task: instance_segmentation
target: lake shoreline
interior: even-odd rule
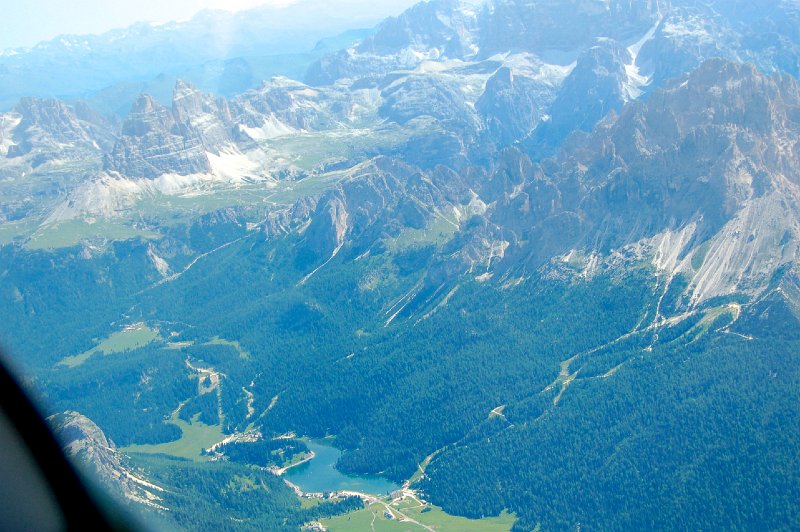
[[[283,476],[285,473],[293,468],[300,466],[310,461],[316,457],[316,453],[311,451],[308,456],[297,462],[281,468],[270,469],[270,472],[278,476]]]
[[[302,493],[329,493],[349,492],[355,494],[361,494],[378,498],[401,489],[403,486],[378,475],[348,475],[335,468],[342,451],[328,444],[317,441],[307,442],[311,456],[285,469],[280,476],[299,488]]]

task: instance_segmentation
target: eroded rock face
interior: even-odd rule
[[[311,224],[307,232],[308,243],[318,258],[335,253],[344,244],[348,229],[348,215],[347,208],[341,194],[333,192],[327,195],[321,202],[313,216]]]
[[[509,145],[520,139],[530,135],[542,119],[543,115],[555,96],[556,88],[550,80],[546,79],[541,80],[516,73],[509,67],[505,66],[497,70],[493,76],[487,81],[484,92],[476,104],[476,108],[485,122],[490,138],[501,145]]]
[[[63,446],[65,453],[86,472],[88,478],[98,481],[113,495],[129,501],[155,508],[164,509],[159,503],[161,499],[159,494],[163,489],[149,482],[129,469],[125,464],[125,456],[117,450],[113,442],[107,438],[101,429],[88,418],[76,412],[69,411],[51,416],[48,421]]]
[[[87,112],[84,105],[74,109],[62,101],[54,99],[39,99],[30,97],[21,99],[12,112],[19,124],[10,132],[6,156],[10,158],[16,158],[28,156],[32,159],[31,165],[35,167],[52,160],[85,157],[87,153],[99,154],[102,148],[108,146],[112,141],[110,125],[98,116]]]
[[[481,19],[480,40],[481,56],[487,57],[510,50],[544,53],[551,51],[571,52],[591,46],[599,36],[621,41],[643,34],[657,20],[659,9],[659,0],[546,0],[533,3],[526,0],[499,0],[494,2],[488,14]]]
[[[361,167],[320,199],[305,237],[317,261],[325,260],[344,243],[346,253],[362,253],[405,228],[422,227],[441,212],[459,212],[459,230],[430,270],[431,283],[470,272],[519,269],[533,272],[559,256],[585,256],[611,267],[620,261],[652,261],[657,269],[689,278],[684,304],[695,305],[714,297],[734,293],[758,294],[769,284],[772,274],[800,259],[800,179],[800,94],[796,80],[788,77],[769,77],[748,66],[715,59],[652,94],[647,101],[626,102],[627,67],[633,59],[628,50],[609,40],[590,50],[565,82],[580,87],[590,83],[608,91],[582,102],[580,89],[560,92],[565,117],[572,106],[587,107],[573,119],[597,111],[591,120],[568,128],[582,127],[591,131],[570,137],[557,157],[534,162],[524,149],[513,148],[496,152],[489,167],[465,167],[460,171],[410,166],[389,158],[378,158]],[[396,121],[411,119],[404,112],[414,113],[414,101],[402,98],[408,79],[393,84],[382,112]],[[496,96],[515,93],[515,77],[512,69],[499,69],[487,85]],[[443,123],[459,123],[459,114],[447,114],[447,96],[427,110]],[[602,117],[601,102],[611,102],[621,110],[619,115],[612,113],[592,129],[592,122]]]
[[[264,233],[280,234],[311,219],[305,237],[314,257],[325,259],[338,247],[363,250],[404,228],[420,228],[440,210],[458,211],[461,248],[450,253],[474,264],[490,257],[492,268],[524,264],[535,269],[558,255],[579,248],[604,255],[631,245],[681,248],[659,264],[673,271],[705,241],[711,248],[708,260],[720,271],[737,272],[725,257],[772,257],[746,271],[767,273],[786,261],[770,251],[778,231],[751,228],[767,219],[794,234],[793,187],[797,185],[796,85],[722,60],[702,61],[718,56],[752,60],[762,72],[794,69],[800,10],[793,2],[707,2],[639,0],[493,1],[485,9],[453,0],[422,3],[387,21],[362,42],[322,59],[316,67],[321,87],[277,77],[227,102],[204,94],[187,83],[177,82],[171,110],[145,95],[138,99],[105,160],[107,174],[71,196],[65,217],[88,212],[110,216],[131,206],[138,196],[156,191],[151,179],[164,175],[170,190],[191,190],[209,174],[220,182],[240,184],[340,171],[349,174],[334,190],[308,201],[301,216],[285,210],[268,215]],[[0,153],[11,155],[42,145],[82,146],[99,154],[103,145],[96,133],[104,124],[86,108],[26,99],[0,122]],[[349,139],[311,170],[295,166],[276,139],[293,136],[313,138]],[[719,293],[736,275],[697,278],[698,294]],[[694,68],[698,70],[674,83],[668,79]],[[791,244],[774,244],[793,256]],[[473,213],[469,205],[484,205]]]
[[[394,70],[412,68],[422,60],[443,58],[460,59],[475,56],[477,49],[475,43],[479,12],[457,0],[435,0],[418,3],[397,17],[392,17],[383,22],[374,34],[355,47],[328,55],[311,66],[305,80],[312,85],[327,85],[343,78],[357,79],[365,77],[378,77]]]
[[[498,0],[480,8],[470,3],[451,0],[438,0],[418,4],[397,17],[389,18],[379,26],[375,34],[353,48],[328,55],[311,66],[305,81],[319,85],[330,84],[342,78],[354,79],[382,75],[393,70],[413,68],[426,60],[450,59],[461,60],[487,59],[499,54],[524,52],[574,58],[601,36],[623,41],[644,33],[658,18],[658,2],[654,0],[616,0],[609,2],[594,0],[549,1],[532,3],[513,0]]]
[[[231,132],[233,126],[230,110],[227,101],[223,98],[215,98],[203,93],[193,86],[181,80],[177,81],[173,95],[173,105],[172,112],[176,123],[184,125],[192,134],[197,136],[206,150],[217,155],[226,147],[233,143]]]
[[[539,157],[552,154],[553,149],[561,144],[566,137],[574,131],[591,131],[598,121],[611,112],[620,110],[624,104],[631,100],[631,82],[625,67],[633,60],[628,51],[615,41],[608,39],[602,39],[581,55],[574,68],[559,89],[558,94],[550,107],[548,120],[540,124],[527,141],[525,146]]]
[[[236,123],[242,132],[255,140],[267,139],[301,130],[319,130],[333,127],[342,116],[338,116],[332,104],[340,94],[323,92],[296,81],[281,77],[277,77],[265,83],[258,89],[247,92],[231,101],[231,112]],[[348,105],[343,100],[338,108],[343,111]]]
[[[129,115],[123,124],[121,137],[110,154],[106,157],[105,168],[133,178],[154,178],[166,173],[185,175],[211,172],[211,166],[200,135],[189,124],[178,121],[172,112],[147,95],[142,95],[135,102]]]
[[[495,196],[501,183],[505,191],[488,216],[512,244],[509,255],[537,267],[552,257],[576,249],[607,255],[634,245],[641,257],[653,256],[657,267],[690,277],[688,301],[696,304],[711,297],[737,292],[757,293],[766,287],[775,271],[798,260],[797,240],[800,236],[800,211],[797,200],[800,196],[800,90],[794,78],[762,75],[752,67],[713,59],[686,77],[652,94],[648,102],[637,102],[626,107],[620,116],[600,126],[590,135],[573,139],[557,159],[532,166],[518,153],[496,168],[492,178]]]
[[[446,184],[440,183],[441,175],[430,176],[419,172],[416,168],[392,158],[380,157],[357,169],[334,189],[322,196],[315,210],[311,215],[311,223],[306,232],[306,247],[317,260],[326,259],[342,244],[347,244],[350,254],[357,256],[375,246],[384,238],[397,236],[405,228],[421,229],[439,209],[448,210],[457,201],[446,187],[453,186],[460,188],[456,183],[458,178],[450,174],[445,177],[456,179]]]
[[[465,103],[463,94],[459,94],[458,87],[454,87],[434,77],[426,76],[411,76],[386,87],[382,92],[383,104],[380,109],[380,115],[401,124],[405,124],[412,119],[427,116],[441,121],[451,130],[463,133],[467,133],[478,125],[472,112]]]

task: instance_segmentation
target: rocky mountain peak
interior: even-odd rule
[[[122,129],[122,134],[127,136],[142,137],[151,132],[162,130],[170,130],[174,124],[172,116],[168,109],[155,100],[150,94],[141,94],[134,102],[130,112],[123,124]]]
[[[206,150],[218,155],[222,149],[233,143],[231,136],[233,125],[230,109],[227,102],[224,98],[215,98],[202,92],[194,86],[180,79],[176,83],[173,95],[172,112],[176,122],[189,129],[198,136]]]
[[[212,170],[201,137],[194,129],[178,121],[172,112],[147,94],[142,94],[134,103],[130,113],[123,124],[121,137],[105,160],[105,168],[133,178],[154,178],[166,173],[185,175],[196,173],[208,173]]]
[[[537,158],[550,154],[570,134],[575,130],[586,131],[593,129],[597,122],[610,112],[620,110],[626,102],[631,99],[631,82],[626,67],[632,60],[630,53],[616,41],[606,38],[601,38],[581,54],[572,70],[559,89],[558,94],[549,109],[549,119],[541,124],[526,143]]]
[[[418,3],[399,16],[388,19],[380,25],[375,35],[368,38],[358,47],[358,51],[382,54],[395,53],[409,47],[425,49],[432,48],[469,53],[469,49],[460,48],[462,44],[469,45],[477,21],[475,12],[459,0],[433,0]]]
[[[796,80],[785,76],[767,76],[758,72],[753,66],[733,63],[717,59],[706,62],[686,77],[678,80],[653,94],[647,103],[636,103],[625,110],[613,127],[611,137],[619,148],[615,153],[624,160],[648,157],[678,148],[688,148],[686,142],[700,142],[702,138],[712,137],[725,140],[725,145],[743,152],[747,159],[774,166],[773,170],[792,176],[792,169],[798,161],[793,139],[800,126],[799,117],[800,94]]]
[[[574,52],[591,45],[598,37],[607,37],[621,42],[645,33],[658,19],[662,2],[658,0],[547,0],[533,3],[525,0],[498,0],[492,4],[486,16],[482,17],[480,31],[480,53],[483,58],[508,51],[527,51],[541,53],[556,51]]]
[[[519,139],[527,137],[542,120],[545,109],[551,104],[556,92],[554,84],[548,79],[538,79],[520,74],[515,74],[512,68],[503,65],[487,81],[482,95],[476,103],[476,109],[483,117],[490,135],[502,145],[510,145]]]
[[[63,125],[68,124],[76,118],[72,110],[62,101],[54,99],[43,99],[31,97],[25,97],[20,100],[18,104],[13,109],[22,115],[24,125],[38,125],[42,126],[55,125]]]
[[[193,85],[181,79],[178,79],[173,90],[172,109],[176,119],[180,122],[187,122],[190,118],[219,111],[219,107],[218,103],[224,101],[224,99],[216,99],[203,93]]]
[[[71,159],[75,153],[99,152],[100,147],[95,139],[105,144],[110,134],[106,125],[100,121],[94,124],[81,119],[76,114],[75,110],[60,100],[28,97],[21,99],[12,111],[22,118],[12,134],[15,145],[9,146],[7,157],[22,157],[29,154],[33,155],[32,165],[37,166],[54,159]]]
[[[658,267],[689,277],[688,299],[695,305],[712,297],[738,292],[757,293],[765,288],[777,268],[800,259],[792,242],[800,241],[800,213],[798,209],[800,164],[800,94],[796,80],[788,77],[767,76],[748,66],[712,59],[683,79],[653,93],[648,101],[628,105],[618,117],[598,127],[589,136],[575,138],[565,146],[557,161],[544,163],[543,168],[557,188],[561,206],[557,211],[518,210],[518,193],[508,195],[494,212],[498,225],[506,226],[507,239],[514,242],[514,235],[526,234],[538,247],[521,252],[538,262],[575,248],[605,254],[636,245],[650,250]],[[541,181],[530,178],[522,190],[528,199],[541,196]],[[516,224],[506,213],[515,210],[525,222]]]

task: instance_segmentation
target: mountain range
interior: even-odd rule
[[[382,474],[450,513],[475,519],[513,512],[516,530],[666,528],[792,529],[798,526],[797,478],[800,285],[800,5],[796,1],[680,0],[495,0],[484,3],[429,0],[362,32],[350,33],[319,48],[298,80],[280,74],[254,87],[249,80],[214,92],[205,80],[176,79],[170,100],[146,94],[77,99],[79,93],[201,70],[210,62],[282,53],[279,33],[257,42],[268,17],[203,14],[188,22],[86,39],[95,46],[125,51],[118,70],[104,70],[105,51],[84,67],[107,77],[83,77],[65,100],[26,95],[0,115],[0,311],[7,326],[1,337],[27,369],[52,412],[80,411],[131,454],[153,477],[173,486],[178,474],[142,449],[186,441],[191,426],[216,427],[220,440],[258,431],[265,441],[278,442],[287,434],[329,439],[344,452],[337,468],[353,474]],[[216,51],[142,60],[160,45],[197,51],[192,39],[223,22],[243,28],[227,56]],[[15,76],[57,53],[54,43],[0,58],[0,76]],[[151,513],[179,512],[184,501],[165,500],[137,475],[124,489],[148,500]],[[320,12],[299,41],[303,46],[348,29]],[[67,74],[52,70],[46,83],[61,83]],[[101,461],[124,470],[116,454]],[[216,513],[239,515],[234,503]],[[124,99],[128,113],[109,112]]]

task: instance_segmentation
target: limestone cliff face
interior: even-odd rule
[[[398,236],[404,228],[421,229],[440,211],[450,211],[460,198],[449,186],[459,190],[464,184],[458,184],[459,177],[452,173],[427,175],[410,166],[395,159],[380,157],[365,164],[356,169],[336,187],[321,197],[311,217],[310,225],[305,234],[306,245],[318,259],[327,259],[341,244],[347,244],[349,253],[355,257],[375,246],[379,246],[382,239]]]
[[[200,135],[192,128],[176,119],[172,112],[147,95],[142,95],[136,101],[122,127],[121,137],[105,161],[106,170],[115,171],[128,177],[139,178],[154,178],[166,173],[185,175],[211,172],[211,166]]]
[[[609,113],[619,111],[632,98],[631,92],[637,90],[625,67],[631,63],[632,58],[629,52],[615,41],[606,39],[601,39],[578,58],[575,67],[560,87],[557,95],[549,109],[549,119],[541,123],[525,143],[528,150],[540,157],[552,154],[553,148],[558,146],[574,131],[591,131],[598,122]]]
[[[689,277],[687,304],[697,304],[712,297],[738,292],[757,294],[768,287],[774,273],[800,260],[800,221],[800,90],[794,78],[762,75],[749,66],[714,60],[652,95],[648,101],[628,105],[619,117],[611,118],[587,136],[575,136],[557,158],[532,166],[522,153],[512,153],[489,175],[495,196],[498,187],[505,190],[488,216],[510,246],[508,263],[521,260],[536,268],[554,256],[578,249],[611,257],[625,248],[641,257],[651,257],[658,269]]]
[[[436,59],[443,57],[458,59],[475,56],[478,19],[478,11],[470,8],[457,0],[435,0],[416,4],[397,17],[388,18],[377,29],[376,33],[353,48],[336,52],[322,58],[311,66],[305,80],[312,85],[327,85],[343,78],[354,79],[384,75],[395,70],[412,68],[423,59]]]
[[[630,55],[612,43],[606,43],[586,59],[608,79],[610,89],[619,98],[620,114],[610,114],[588,133],[574,133],[556,156],[535,164],[522,148],[511,148],[498,152],[490,166],[448,173],[443,168],[422,170],[390,158],[380,157],[360,166],[319,200],[306,233],[306,244],[319,264],[341,247],[355,257],[406,229],[423,227],[442,213],[456,213],[459,230],[430,270],[430,278],[439,283],[462,274],[537,270],[562,257],[588,256],[610,268],[636,261],[649,262],[671,279],[680,274],[689,284],[681,302],[692,307],[715,297],[738,293],[757,297],[774,284],[774,276],[800,262],[800,90],[794,78],[761,74],[753,67],[719,59],[708,61],[691,73],[650,94],[649,99],[623,104],[624,74]],[[513,72],[500,70],[491,82],[513,92]],[[575,76],[591,75],[593,68],[575,69]],[[400,111],[385,109],[387,115],[401,121]],[[458,115],[441,115],[441,121],[456,121]],[[598,68],[600,57],[610,60],[608,67]]]
[[[497,0],[487,14],[481,21],[479,42],[482,56],[487,57],[509,49],[542,52],[557,50],[570,51],[591,46],[598,37],[606,37],[620,41],[643,34],[657,19],[660,4],[667,4],[656,0],[610,0],[606,1],[590,0],[546,0],[533,3],[523,0]]]
[[[159,509],[165,509],[160,505],[162,488],[146,480],[140,475],[130,470],[125,464],[125,456],[117,450],[113,442],[108,439],[100,428],[88,418],[76,412],[69,411],[51,416],[48,420],[57,437],[61,442],[66,453],[78,466],[82,468],[90,479],[97,481],[107,489],[110,494],[125,500]]]
[[[192,85],[181,80],[177,81],[173,95],[173,102],[172,113],[177,124],[180,124],[198,138],[206,150],[217,155],[226,147],[234,143],[231,134],[233,126],[229,105],[224,98],[215,98],[205,94]]]
[[[111,126],[101,118],[86,111],[85,106],[72,107],[59,100],[52,99],[22,98],[8,118],[9,122],[15,117],[17,124],[10,132],[5,155],[9,158],[20,158],[27,157],[31,159],[31,166],[36,167],[48,161],[78,159],[89,154],[100,155],[102,147],[108,147],[113,141]]]
[[[275,77],[258,88],[247,92],[233,99],[230,105],[231,113],[239,131],[255,140],[264,140],[301,131],[314,131],[334,128],[341,122],[347,122],[355,104],[356,95],[338,89],[320,90],[284,77]]]
[[[13,220],[33,211],[38,198],[59,199],[45,221],[126,214],[146,195],[214,193],[224,188],[326,176],[326,186],[291,210],[284,204],[264,216],[264,234],[276,236],[301,228],[311,262],[327,260],[336,249],[358,256],[409,229],[419,229],[438,219],[451,221],[456,234],[438,263],[450,277],[479,268],[530,271],[576,251],[613,261],[619,252],[653,262],[659,270],[690,278],[687,302],[692,304],[737,291],[758,295],[775,273],[796,262],[798,232],[798,83],[770,72],[800,73],[800,10],[796,2],[655,0],[495,0],[480,8],[469,2],[439,0],[422,3],[385,22],[361,42],[323,58],[308,72],[310,85],[278,76],[229,101],[204,94],[186,82],[176,83],[171,109],[141,95],[119,129],[107,124],[84,106],[25,98],[13,112],[0,115],[0,177],[26,183],[9,189],[20,196],[0,206],[0,219]],[[48,161],[67,160],[80,153],[66,180],[46,166],[34,180],[31,169]],[[98,175],[97,164],[103,156],[106,173]]]
[[[541,80],[515,72],[507,66],[499,68],[487,82],[484,92],[476,103],[476,108],[485,122],[490,138],[501,145],[509,145],[522,138],[529,136],[544,117],[544,110],[550,106],[556,94],[554,83],[547,79]]]
[[[311,248],[319,258],[337,252],[344,243],[348,230],[348,217],[347,208],[340,194],[332,193],[325,197],[318,207],[312,218],[312,222],[307,232],[307,240]]]

